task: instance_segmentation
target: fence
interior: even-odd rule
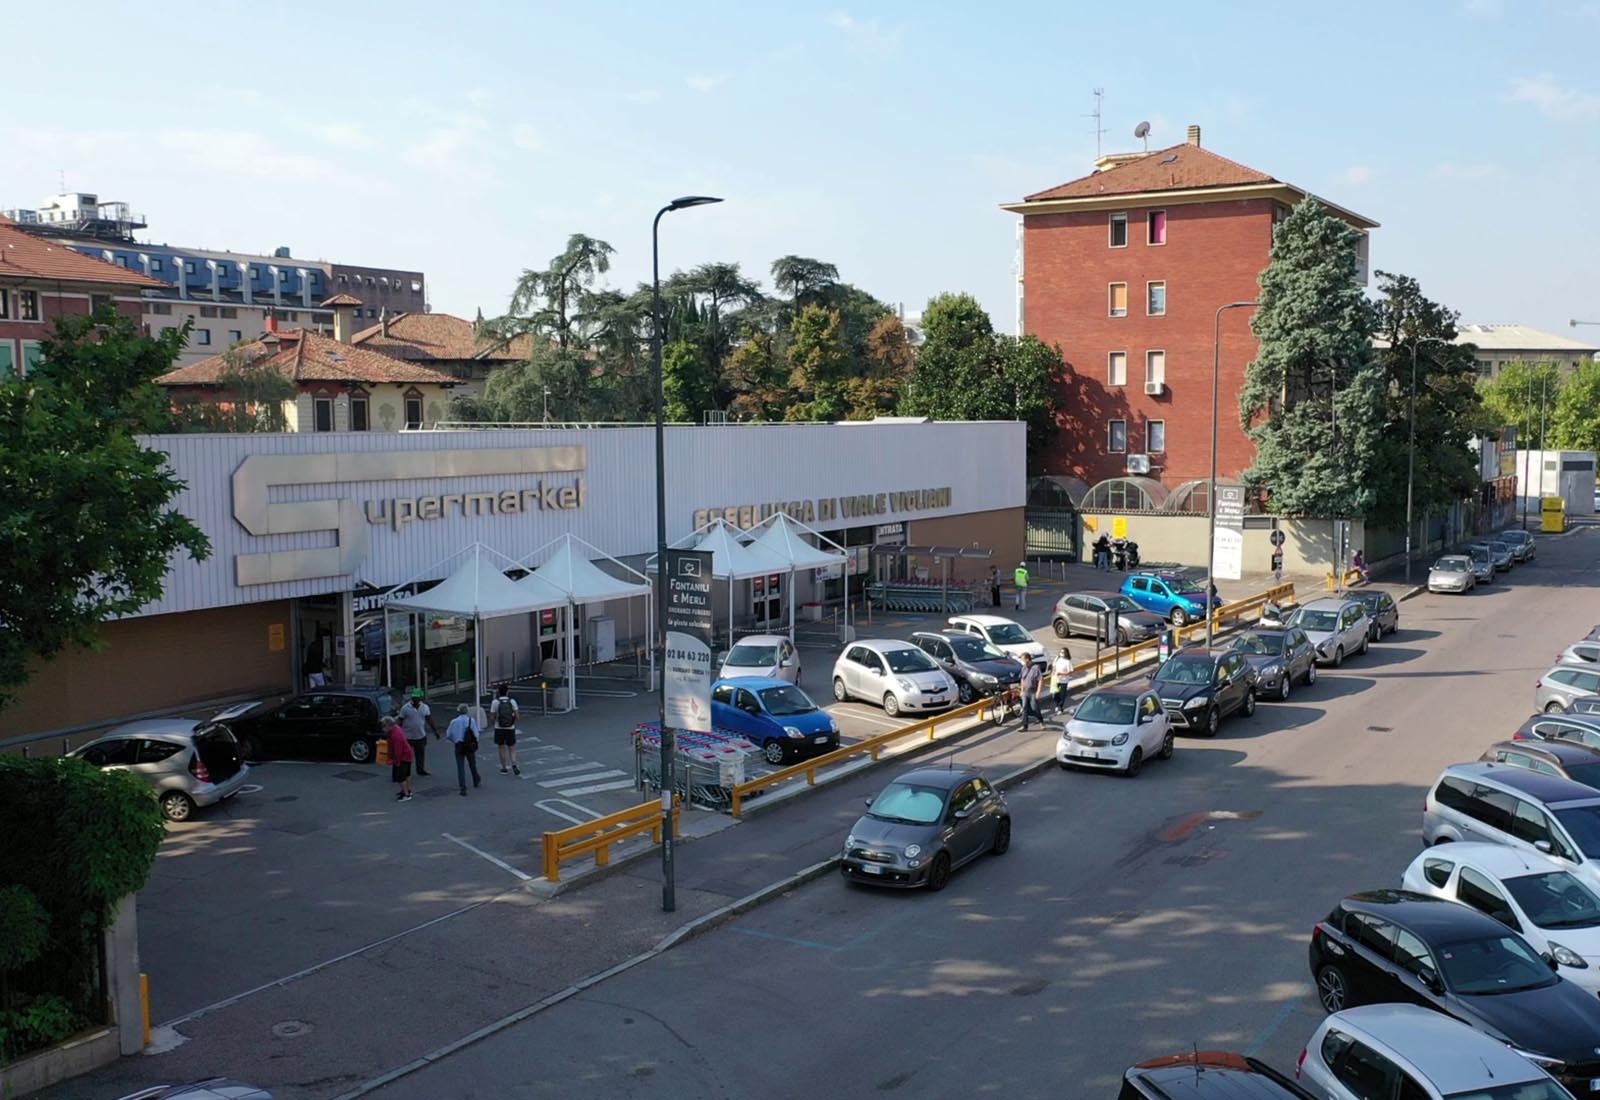
[[[1286,605],[1296,603],[1295,586],[1293,582],[1284,582],[1255,595],[1227,603],[1214,611],[1211,622],[1213,633],[1230,622],[1235,623],[1253,611],[1259,619],[1260,610],[1267,604]],[[1078,672],[1089,671],[1095,684],[1109,671],[1113,677],[1120,674],[1123,668],[1159,652],[1161,641],[1160,637],[1131,646],[1119,648],[1086,666],[1079,667]],[[1205,619],[1173,629],[1175,640],[1180,646],[1197,638],[1204,638],[1207,625]]]
[[[608,866],[611,845],[647,831],[651,834],[653,844],[662,842],[662,806],[660,801],[652,801],[578,825],[543,834],[543,857],[544,875],[549,882],[559,882],[561,864],[583,855],[593,853],[596,866]],[[675,797],[673,803],[673,826],[675,834],[679,831],[682,803]]]

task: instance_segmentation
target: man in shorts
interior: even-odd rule
[[[395,801],[404,802],[412,799],[411,775],[414,756],[412,748],[405,735],[405,731],[394,718],[386,716],[381,719],[388,745],[392,781],[401,785]]]
[[[399,710],[398,718],[415,759],[415,773],[421,777],[429,774],[425,766],[427,739],[430,730],[436,739],[440,736],[431,716],[431,710],[425,701],[425,692],[419,687],[413,687],[406,703]]]
[[[508,684],[502,683],[497,688],[496,695],[489,708],[494,727],[493,739],[497,748],[500,764],[499,770],[501,774],[511,773],[517,776],[521,775],[516,756],[516,746],[517,736],[516,725],[519,715],[519,707],[515,700],[510,697]]]

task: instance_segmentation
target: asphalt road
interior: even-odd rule
[[[1507,583],[1464,597],[1422,596],[1403,604],[1401,633],[1283,704],[1262,705],[1254,719],[1233,719],[1214,743],[1184,740],[1172,762],[1152,764],[1138,780],[1050,771],[1012,791],[1015,837],[1010,854],[971,864],[942,895],[873,892],[829,876],[375,1092],[388,1100],[487,1097],[1006,1096],[1015,1097],[1111,1096],[1126,1064],[1195,1046],[1241,1049],[1289,1070],[1319,1017],[1305,968],[1311,926],[1346,892],[1394,883],[1417,848],[1423,791],[1444,764],[1472,758],[1529,714],[1533,682],[1556,650],[1600,621],[1595,560],[1600,534],[1584,530],[1541,543],[1538,563],[1516,569]]]

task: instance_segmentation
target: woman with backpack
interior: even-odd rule
[[[519,714],[518,704],[510,697],[508,684],[502,683],[497,688],[496,696],[490,708],[494,723],[494,740],[499,757],[501,774],[511,773],[517,776],[521,775],[516,756],[516,724]]]

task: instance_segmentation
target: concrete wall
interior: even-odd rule
[[[1204,567],[1207,560],[1208,517],[1188,515],[1130,514],[1121,517],[1125,522],[1126,536],[1138,542],[1143,561],[1177,562],[1187,566]],[[1333,554],[1334,520],[1280,519],[1277,526],[1285,532],[1284,569],[1287,574],[1322,575],[1330,571]],[[1249,528],[1244,531],[1243,571],[1249,574],[1270,572],[1273,549],[1270,528]],[[1114,536],[1113,514],[1089,514],[1082,516],[1084,554],[1101,533]],[[1350,521],[1349,547],[1345,551],[1346,560],[1367,538],[1363,521]]]
[[[953,579],[987,579],[990,565],[998,567],[1003,577],[1008,577],[1024,554],[1025,532],[1024,509],[1014,508],[911,522],[908,529],[908,544],[987,548],[993,552],[992,559],[951,559],[949,576]],[[929,568],[930,577],[940,578],[942,566],[936,565],[929,559],[915,563]]]

